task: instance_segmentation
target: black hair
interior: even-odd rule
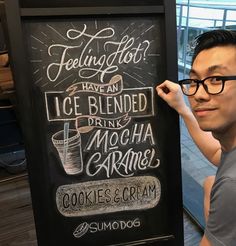
[[[219,29],[217,30],[209,31],[197,36],[196,40],[196,44],[193,55],[192,61],[192,65],[197,55],[202,51],[206,49],[212,48],[218,46],[220,46],[235,45],[236,48],[236,32],[236,31],[232,31],[228,30]]]

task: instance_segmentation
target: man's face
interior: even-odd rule
[[[223,92],[217,95],[209,95],[204,89],[201,84],[197,92],[195,95],[189,97],[189,101],[194,114],[198,122],[201,129],[207,131],[212,131],[214,135],[214,133],[226,134],[236,130],[236,81],[226,81],[225,86]],[[192,69],[190,73],[190,77],[194,79],[203,79],[209,76],[221,76],[236,75],[236,48],[233,46],[220,46],[201,51],[197,56],[192,66]]]

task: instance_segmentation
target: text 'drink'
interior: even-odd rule
[[[135,176],[137,177],[120,178],[85,182],[60,186],[56,192],[56,200],[57,208],[61,214],[67,217],[85,216],[110,213],[120,211],[124,211],[146,209],[154,208],[159,202],[161,194],[161,187],[160,182],[157,177],[151,176]]]

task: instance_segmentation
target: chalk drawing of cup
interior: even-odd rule
[[[83,170],[82,147],[81,149],[81,137],[80,132],[74,129],[68,129],[67,134],[65,134],[65,130],[61,130],[61,131],[55,133],[52,137],[52,141],[54,145],[57,150],[62,163],[64,169],[67,174],[71,175],[81,173]]]

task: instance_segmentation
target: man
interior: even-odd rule
[[[205,204],[206,226],[204,235],[199,246],[232,246],[236,245],[236,33],[224,30],[215,30],[203,34],[198,37],[193,57],[192,66],[190,73],[190,79],[179,81],[180,86],[167,80],[156,88],[159,96],[162,98],[182,116],[191,136],[203,154],[214,164],[218,166],[216,177],[212,177],[208,178],[204,185],[205,191],[204,206]],[[191,109],[188,108],[183,99],[181,89],[188,97]]]

